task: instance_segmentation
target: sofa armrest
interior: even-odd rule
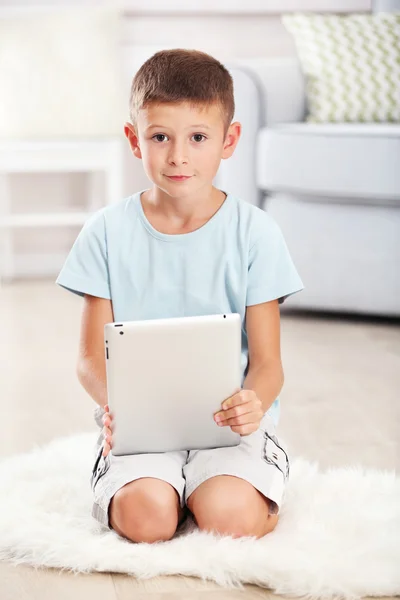
[[[233,121],[239,121],[242,125],[241,137],[232,157],[222,161],[213,183],[218,188],[231,193],[253,204],[259,205],[261,201],[261,195],[256,184],[256,147],[257,137],[263,122],[261,95],[254,77],[243,69],[228,65],[227,66],[234,80],[235,104],[235,113]]]
[[[300,122],[304,120],[306,112],[306,105],[305,82],[298,59],[294,57],[280,57],[276,58],[260,58],[236,59],[235,64],[236,68],[243,70],[253,77],[260,91],[260,99],[262,104],[263,126],[269,126],[278,123]]]
[[[222,161],[214,182],[215,187],[230,192],[255,205],[261,205],[262,195],[256,184],[256,152],[258,135],[261,128],[281,122],[303,121],[305,113],[305,97],[303,76],[296,58],[284,58],[274,59],[259,58],[255,59],[238,59],[226,65],[234,79],[235,109],[234,121],[240,121],[242,125],[242,136],[232,158]]]

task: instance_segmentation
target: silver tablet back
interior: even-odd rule
[[[240,442],[240,436],[231,431],[230,427],[219,427],[215,422],[212,415],[221,408],[221,402],[241,388],[241,322],[239,314],[217,315],[128,322],[107,324],[104,328],[107,376],[108,401],[113,420],[113,454],[117,455],[197,449],[236,445]]]

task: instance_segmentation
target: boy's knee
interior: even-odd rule
[[[196,505],[194,515],[197,523],[200,529],[223,535],[231,536],[235,538],[242,537],[262,537],[274,529],[278,521],[278,515],[268,515],[268,501],[262,499],[263,505],[258,501],[254,504],[254,499],[246,494],[227,495],[224,493],[217,493],[217,489],[213,489],[213,493],[208,494],[204,494]]]
[[[196,520],[200,529],[216,533],[222,535],[231,536],[235,538],[244,537],[254,537],[259,538],[271,532],[276,526],[278,519],[278,515],[271,515],[265,519],[260,518],[256,516],[248,510],[243,509],[239,512],[232,507],[228,509],[214,509],[207,513],[204,510],[200,515],[196,515]]]
[[[109,514],[110,525],[117,533],[133,542],[151,543],[170,540],[176,532],[179,514],[179,503],[176,491],[168,484],[159,480],[140,479],[124,486],[115,494],[110,503]]]
[[[235,537],[244,537],[256,535],[257,523],[256,519],[246,510],[242,507],[239,511],[236,506],[205,506],[195,514],[196,521],[200,529],[223,535]]]

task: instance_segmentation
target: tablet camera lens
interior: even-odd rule
[[[226,315],[223,315],[224,318],[226,318]]]
[[[122,331],[118,332],[121,334],[119,335],[124,335],[124,332]]]

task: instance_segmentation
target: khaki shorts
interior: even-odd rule
[[[103,443],[103,426],[102,417],[105,411],[100,407],[96,407],[94,414],[95,421],[100,428],[100,432],[95,449],[95,461],[90,481],[94,497],[92,516],[110,530],[108,510],[112,498],[118,490],[128,483],[141,478],[155,478],[165,481],[175,488],[179,495],[181,506],[185,506],[188,498],[196,488],[209,478],[220,475],[231,475],[247,481],[270,501],[270,513],[278,514],[283,501],[285,486],[289,476],[289,461],[286,448],[277,438],[273,421],[269,414],[265,414],[257,431],[247,436],[243,436],[238,446],[212,449],[118,456],[109,453],[107,457],[102,457]]]

